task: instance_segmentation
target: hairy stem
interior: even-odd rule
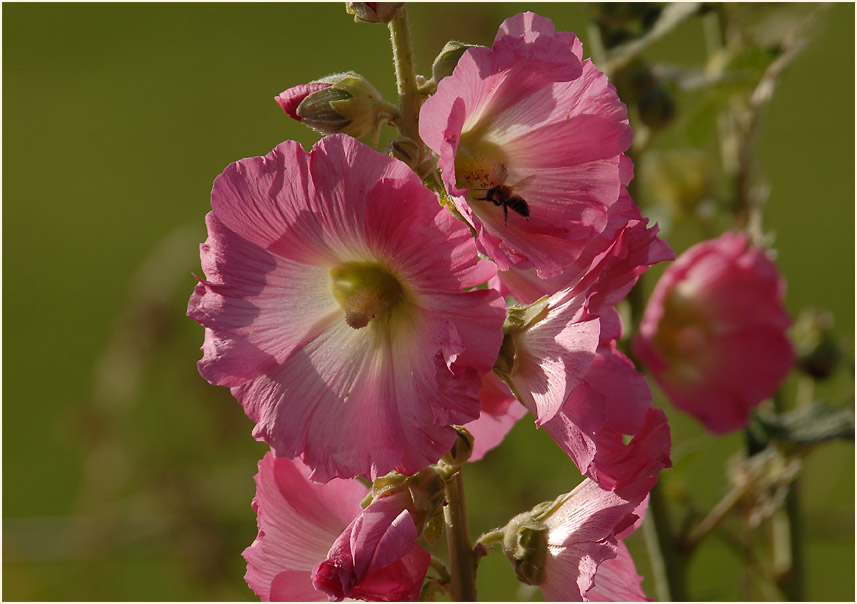
[[[390,32],[399,101],[400,117],[396,119],[396,124],[401,134],[417,143],[421,156],[423,146],[419,133],[418,122],[421,99],[417,85],[407,12],[403,6],[388,24]]]
[[[447,502],[444,508],[444,516],[446,527],[446,534],[449,552],[449,569],[451,578],[450,593],[452,601],[476,601],[476,585],[475,581],[476,569],[474,553],[470,538],[466,508],[464,497],[461,470],[459,469],[447,480],[445,490]]]

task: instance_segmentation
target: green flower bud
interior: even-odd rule
[[[662,86],[656,85],[645,90],[640,96],[637,106],[640,117],[644,124],[653,130],[660,130],[665,128],[673,121],[676,111],[675,102],[669,92],[665,90]]]
[[[506,526],[504,530],[503,549],[505,555],[515,567],[516,574],[519,580],[530,585],[538,585],[544,581],[545,561],[548,554],[547,541],[548,527],[536,517],[533,510],[514,517]]]
[[[374,23],[380,23],[385,24],[392,20],[398,11],[404,4],[404,2],[346,2],[346,9],[348,13],[354,15],[355,22]]]
[[[830,377],[838,365],[841,358],[841,351],[835,334],[833,330],[834,319],[832,314],[821,309],[809,308],[801,312],[791,330],[791,337],[794,344],[798,367],[805,373],[817,380],[822,380]]]
[[[447,465],[459,467],[465,464],[471,456],[473,449],[474,439],[468,430],[460,426],[452,426],[457,432],[457,439],[450,451],[444,455],[441,461]]]
[[[377,133],[382,124],[395,118],[398,114],[396,107],[385,101],[381,95],[365,78],[354,72],[345,72],[332,75],[310,83],[291,88],[278,95],[276,99],[286,113],[292,117],[323,134],[344,133],[359,139],[370,133]]]
[[[703,201],[711,196],[713,179],[710,157],[705,153],[691,149],[680,149],[661,153],[648,153],[642,166],[643,180],[648,186],[651,197],[659,203],[664,205],[673,215],[693,214]]]
[[[448,41],[432,63],[432,77],[435,84],[445,77],[452,74],[459,60],[465,51],[476,46],[456,41]]]

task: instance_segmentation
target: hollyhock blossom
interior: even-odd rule
[[[363,536],[353,538],[354,548],[348,558],[352,565],[348,585],[348,595],[353,598],[372,600],[416,600],[431,555],[414,544],[416,537],[413,521],[403,516],[402,502],[393,498],[376,500],[364,511],[359,504],[369,490],[357,480],[334,479],[324,484],[309,480],[310,470],[301,461],[276,458],[269,451],[259,463],[259,472],[256,477],[257,493],[253,503],[258,519],[259,533],[255,541],[242,553],[248,564],[245,579],[254,593],[264,601],[328,601],[331,592],[314,587],[313,581],[318,574],[316,569],[330,559],[331,553],[340,549],[344,534]],[[374,556],[373,546],[378,547],[378,536],[387,535],[381,540],[383,555]],[[360,573],[354,573],[355,562]],[[376,535],[368,527],[377,528]]]
[[[259,471],[255,478],[257,490],[252,506],[256,512],[259,531],[257,538],[243,553],[247,566],[246,581],[257,596],[264,601],[327,601],[327,595],[314,588],[311,575],[313,567],[325,558],[331,546],[351,521],[361,513],[360,501],[367,493],[368,488],[356,480],[334,479],[325,484],[309,481],[310,470],[298,460],[278,459],[269,451],[259,463]]]
[[[463,54],[452,75],[438,82],[437,92],[423,104],[420,115],[420,136],[439,157],[439,166],[446,189],[459,212],[476,230],[481,251],[494,259],[501,270],[533,268],[541,279],[558,275],[581,254],[586,243],[606,227],[608,208],[618,200],[621,185],[620,158],[633,139],[625,108],[607,78],[588,60],[582,61],[582,45],[574,34],[555,31],[551,20],[525,12],[503,22],[491,48],[471,48]]]
[[[588,287],[593,300],[587,303],[590,312],[600,313],[626,296],[641,274],[658,262],[674,259],[674,255],[668,244],[657,236],[658,225],[648,226],[648,220],[642,217],[639,207],[635,204],[625,188],[633,176],[633,167],[629,159],[623,156],[621,166],[623,188],[617,201],[608,208],[607,223],[604,230],[589,240],[578,258],[572,262],[559,274],[548,279],[540,279],[534,269],[500,271],[490,284],[506,296],[512,296],[522,304],[529,304],[545,295],[550,295],[564,288],[574,284],[578,291]]]
[[[229,166],[214,182],[208,239],[200,248],[206,278],[196,286],[187,313],[207,328],[199,372],[212,383],[229,387],[256,425],[254,436],[269,443],[279,457],[302,456],[317,480],[360,475],[379,476],[395,468],[409,475],[438,460],[457,438],[451,424],[464,424],[479,416],[482,378],[494,363],[501,342],[505,305],[497,292],[489,289],[462,291],[488,280],[496,272],[492,263],[478,259],[469,229],[445,210],[405,164],[374,151],[345,135],[332,135],[318,142],[309,154],[289,140],[266,156],[244,159]]]
[[[538,586],[547,601],[590,601],[592,592],[599,580],[599,570],[608,561],[617,557],[621,550],[619,540],[638,519],[636,511],[656,481],[655,477],[640,477],[620,492],[602,489],[593,481],[586,479],[572,491],[547,504],[538,505],[533,511],[518,516],[507,525],[504,541],[504,551],[515,565],[518,578],[527,583]],[[633,582],[638,578],[629,576],[624,559],[618,565],[614,564],[601,574],[600,582],[605,585],[594,592],[604,596],[609,588],[621,593],[635,593]],[[607,587],[613,579],[627,584]]]
[[[349,525],[333,544],[324,561],[315,566],[312,573],[313,586],[337,600],[352,598],[373,601],[417,601],[431,557],[429,553],[415,543],[418,536],[414,519],[407,508],[412,502],[406,490],[389,496],[375,499]]]
[[[651,296],[634,343],[635,354],[647,367],[673,403],[703,423],[708,430],[717,434],[739,429],[746,425],[751,410],[767,397],[773,395],[792,367],[794,360],[793,350],[785,333],[791,320],[783,307],[785,284],[773,263],[762,250],[751,247],[745,234],[726,233],[715,239],[701,242],[687,250],[664,273]]]
[[[637,574],[636,567],[624,540],[640,526],[648,505],[648,496],[633,512],[638,518],[633,525],[616,535],[618,542],[616,557],[604,561],[599,566],[594,579],[594,586],[586,595],[587,599],[594,602],[601,601],[626,602],[631,601],[653,601],[645,595],[641,585],[643,578]]]
[[[628,196],[624,194],[616,206],[615,216],[629,216],[633,219],[616,218],[613,241],[592,259],[585,273],[576,275],[574,286],[528,306],[529,319],[524,326],[511,326],[515,311],[511,310],[505,329],[507,335],[495,368],[537,420],[585,474],[605,488],[613,489],[635,474],[637,464],[651,464],[661,469],[669,464],[669,433],[663,413],[652,408],[652,396],[645,379],[615,346],[622,332],[621,322],[614,306],[630,289],[649,264],[673,256],[668,246],[656,237],[657,227],[648,228]],[[623,441],[626,435],[634,437],[629,444]]]

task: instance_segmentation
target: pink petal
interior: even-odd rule
[[[358,481],[333,480],[325,484],[311,482],[308,478],[310,471],[297,460],[275,459],[269,451],[259,463],[259,472],[255,478],[257,489],[254,506],[258,516],[259,534],[255,541],[242,553],[248,564],[245,580],[261,600],[319,600],[320,592],[314,592],[311,583],[310,572],[318,561],[324,559],[330,546],[351,520],[360,513],[359,503],[368,490]]]

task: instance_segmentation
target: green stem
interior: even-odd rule
[[[660,482],[651,490],[649,498],[649,509],[644,522],[645,535],[649,552],[652,559],[657,581],[656,585],[658,600],[663,601],[687,601],[686,581],[687,557],[684,553],[679,551],[677,540],[673,532],[669,517],[669,512]]]
[[[476,601],[476,585],[475,581],[476,569],[475,559],[470,537],[460,468],[447,480],[445,489],[447,502],[444,508],[444,517],[446,525],[446,532],[449,554],[449,569],[451,578],[450,593],[452,601]]]
[[[388,25],[390,33],[399,99],[400,117],[396,120],[396,124],[401,134],[417,143],[422,156],[422,143],[419,133],[418,123],[421,100],[416,79],[408,19],[406,9],[402,7]]]

